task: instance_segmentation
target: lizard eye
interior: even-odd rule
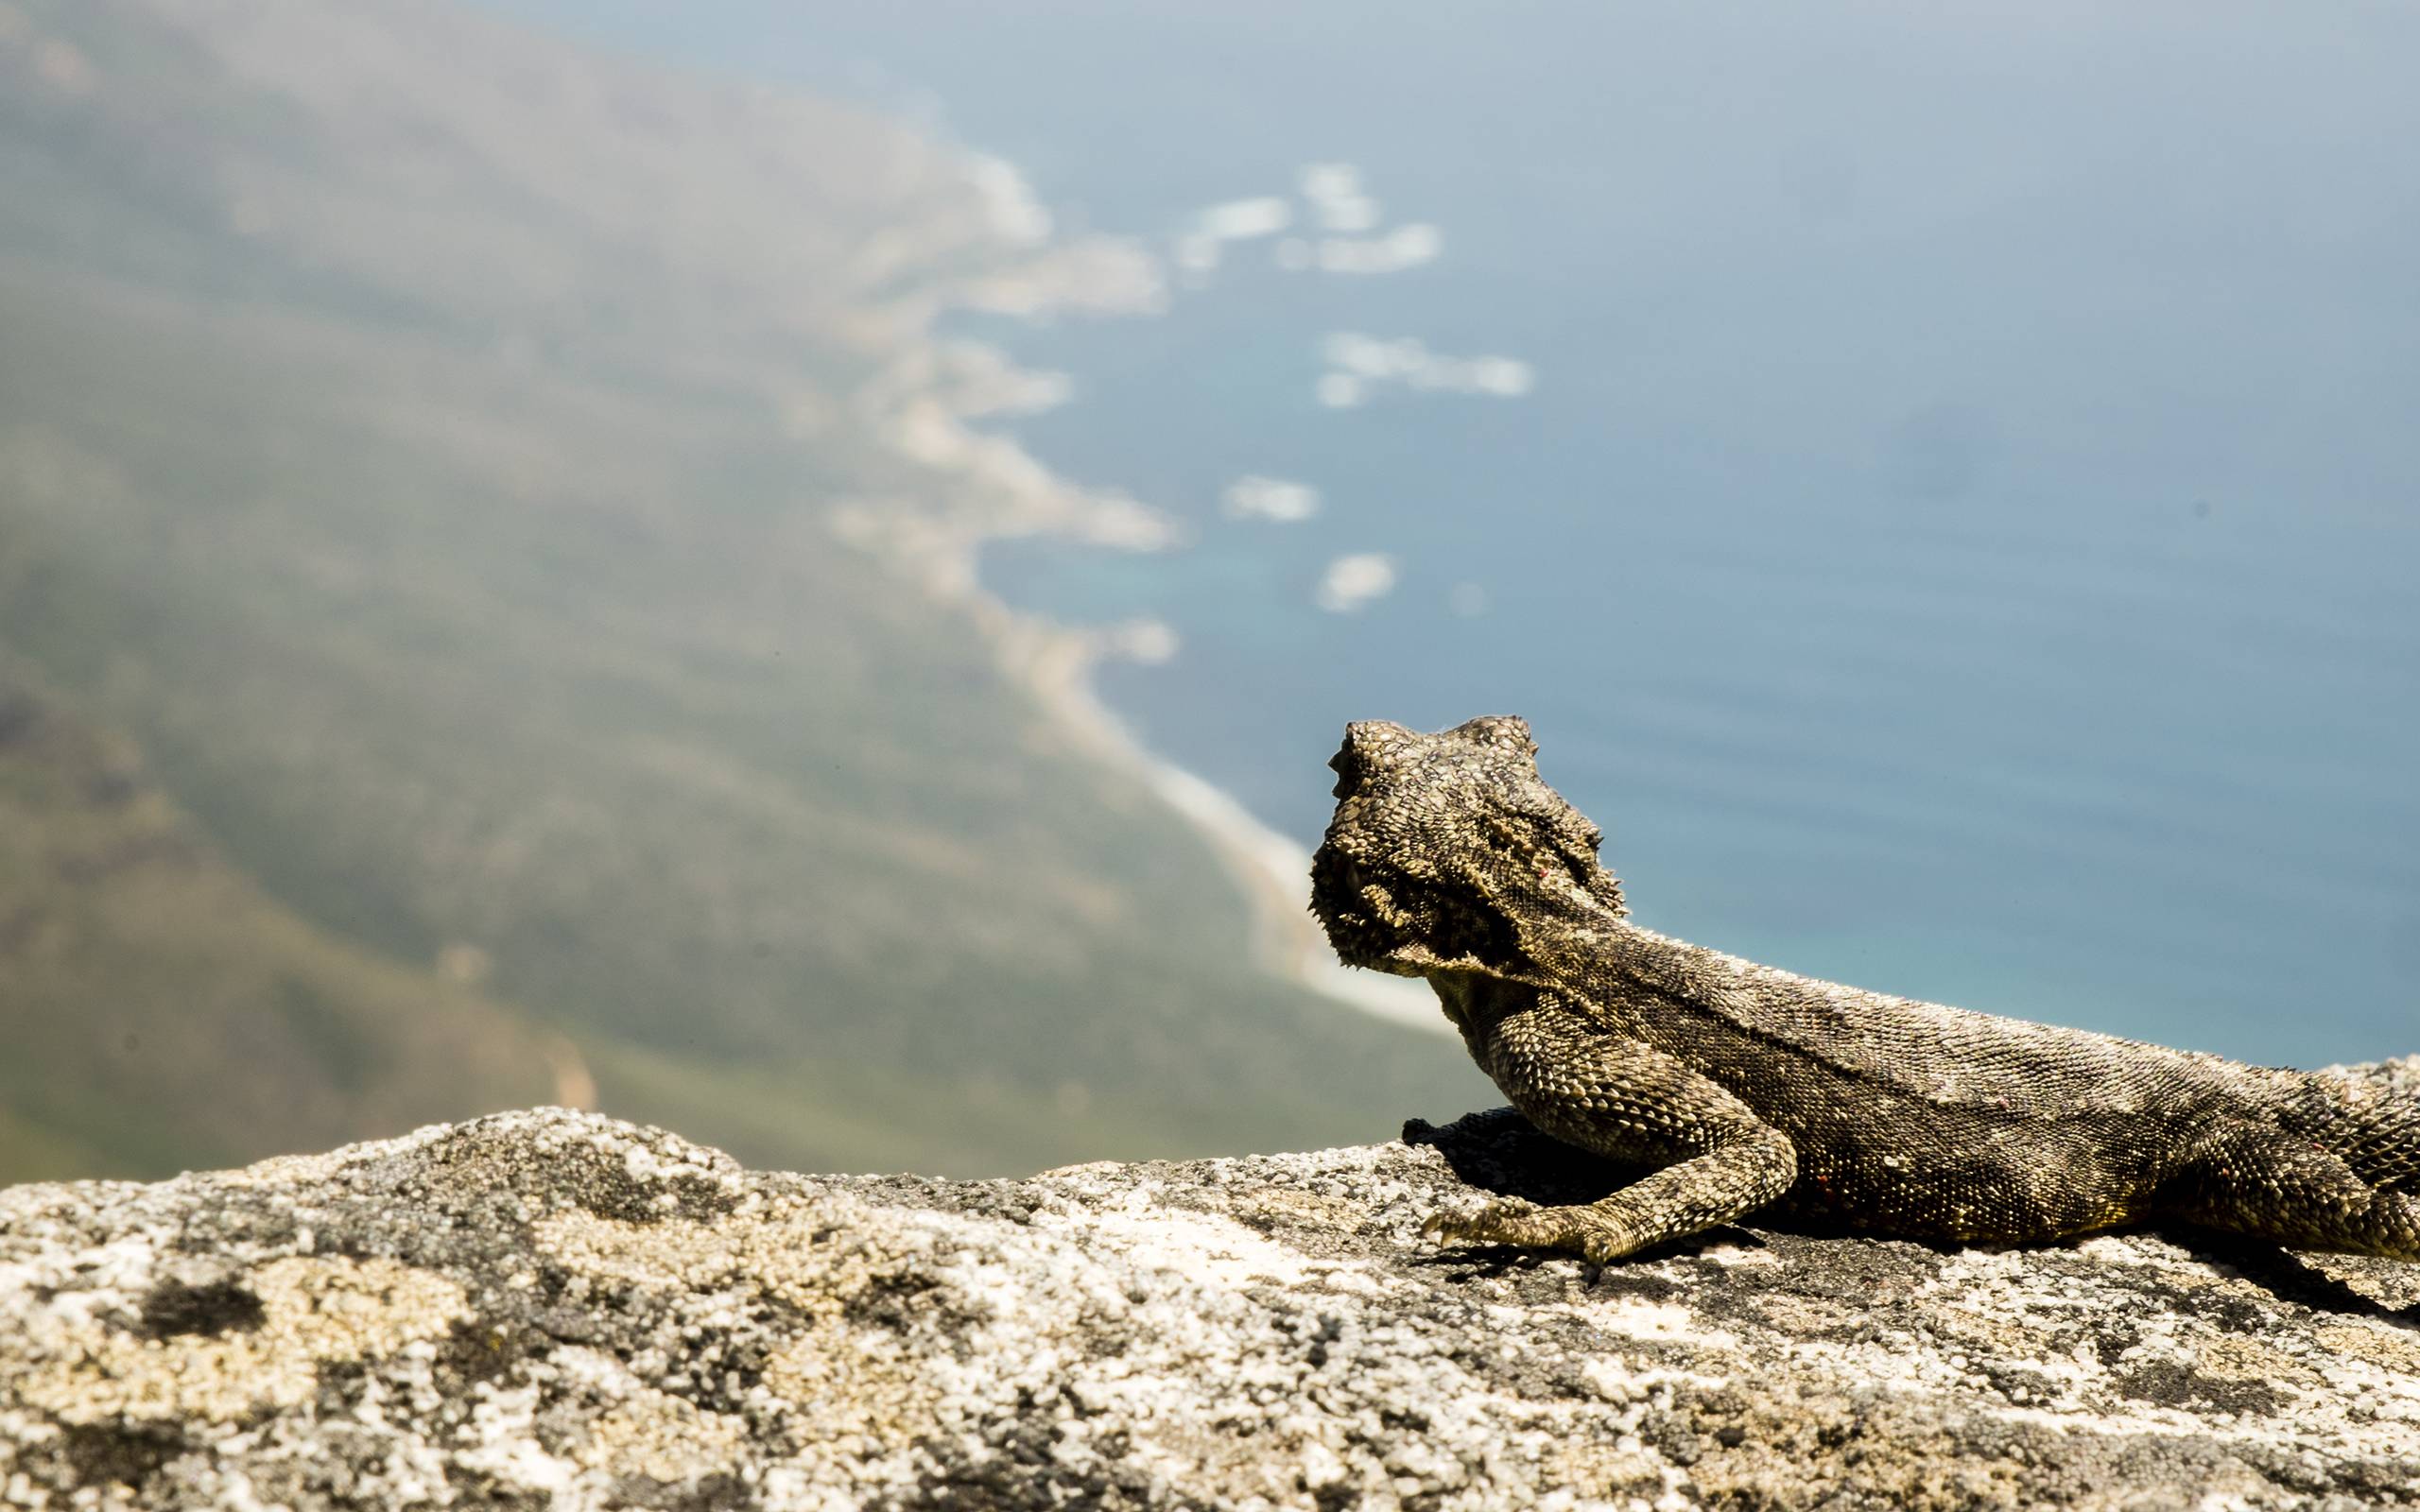
[[[1458,728],[1458,732],[1469,738],[1518,755],[1534,758],[1539,748],[1525,719],[1512,715],[1494,715],[1476,718]]]
[[[1358,788],[1375,771],[1389,765],[1395,757],[1394,747],[1409,734],[1399,727],[1381,721],[1357,721],[1347,726],[1344,741],[1327,765],[1340,778],[1331,795],[1340,799]]]

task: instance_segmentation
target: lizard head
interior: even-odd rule
[[[1312,903],[1341,960],[1407,976],[1458,971],[1517,972],[1530,961],[1522,939],[1534,926],[1625,914],[1620,883],[1597,864],[1601,832],[1539,779],[1529,726],[1517,717],[1491,715],[1427,736],[1382,720],[1353,723],[1330,766],[1337,773],[1335,815],[1312,861]]]

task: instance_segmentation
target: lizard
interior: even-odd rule
[[[1334,760],[1336,811],[1311,864],[1312,908],[1345,964],[1426,979],[1476,1062],[1525,1119],[1555,1140],[1651,1172],[1593,1204],[1542,1207],[1515,1197],[1428,1216],[1423,1231],[1442,1241],[1575,1252],[1600,1264],[1770,1208],[1839,1228],[1925,1240],[1989,1244],[2045,1243],[2145,1222],[2174,1218],[2300,1248],[2420,1260],[2420,1100],[2322,1074],[2289,1070],[1904,998],[1794,974],[1648,931],[1630,922],[1622,884],[1598,859],[1603,833],[1540,779],[1530,726],[1515,716],[1487,716],[1429,735],[1381,720],[1352,723]]]

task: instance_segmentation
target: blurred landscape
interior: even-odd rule
[[[1248,900],[1201,836],[1047,708],[1033,668],[1083,661],[1090,644],[1004,614],[969,591],[973,544],[1004,532],[1150,537],[1150,511],[1064,487],[959,422],[1016,397],[1017,376],[934,335],[942,312],[1148,304],[1151,266],[1104,239],[1056,239],[1001,166],[841,105],[589,55],[535,32],[440,6],[262,0],[0,0],[0,1177],[161,1175],[567,1095],[728,1147],[753,1163],[989,1173],[1081,1159],[1327,1143],[1383,1132],[1410,1111],[1460,1111],[1479,1086],[1443,1044],[1337,1008],[1250,959]]]
[[[1431,730],[1488,710],[1530,717],[1548,780],[1597,821],[1642,923],[1793,970],[1949,1003],[2287,1065],[2376,1058],[2420,1042],[2420,309],[2408,269],[2420,265],[2420,9],[2370,0],[2288,10],[2240,0],[1725,7],[1529,0],[1478,12],[1440,0],[1142,6],[1082,0],[846,7],[767,0],[482,0],[638,54],[848,94],[1000,153],[1065,222],[1134,233],[1166,260],[1168,301],[1151,318],[973,325],[1021,362],[1060,371],[1071,402],[1014,420],[1018,442],[1061,474],[1132,490],[1179,527],[1180,550],[1112,552],[1063,535],[997,541],[980,553],[986,590],[1066,624],[1153,624],[1157,659],[1104,663],[1099,696],[1138,737],[1298,846],[1317,836],[1330,799],[1315,774],[1344,718],[1378,715]]]
[[[1326,1145],[1495,1102],[1416,986],[1335,967],[1301,908],[1341,722],[1528,715],[1547,779],[1597,821],[1645,925],[1821,977],[2286,1065],[2420,1049],[2420,11],[2389,4],[1844,5],[1761,11],[1537,0],[1479,14],[1440,0],[849,7],[774,0],[0,0],[0,1179],[209,1166],[544,1100],[661,1123],[761,1165],[991,1174],[1091,1159]]]

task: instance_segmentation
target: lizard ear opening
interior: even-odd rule
[[[1549,827],[1558,850],[1583,888],[1616,915],[1627,915],[1626,902],[1618,878],[1601,866],[1599,853],[1603,837],[1602,829],[1565,804],[1554,816]]]
[[[1602,865],[1599,854],[1604,836],[1602,828],[1572,810],[1572,816],[1578,821],[1586,854],[1595,864],[1586,884],[1590,891],[1616,916],[1627,916],[1628,910],[1621,884],[1616,875]]]

